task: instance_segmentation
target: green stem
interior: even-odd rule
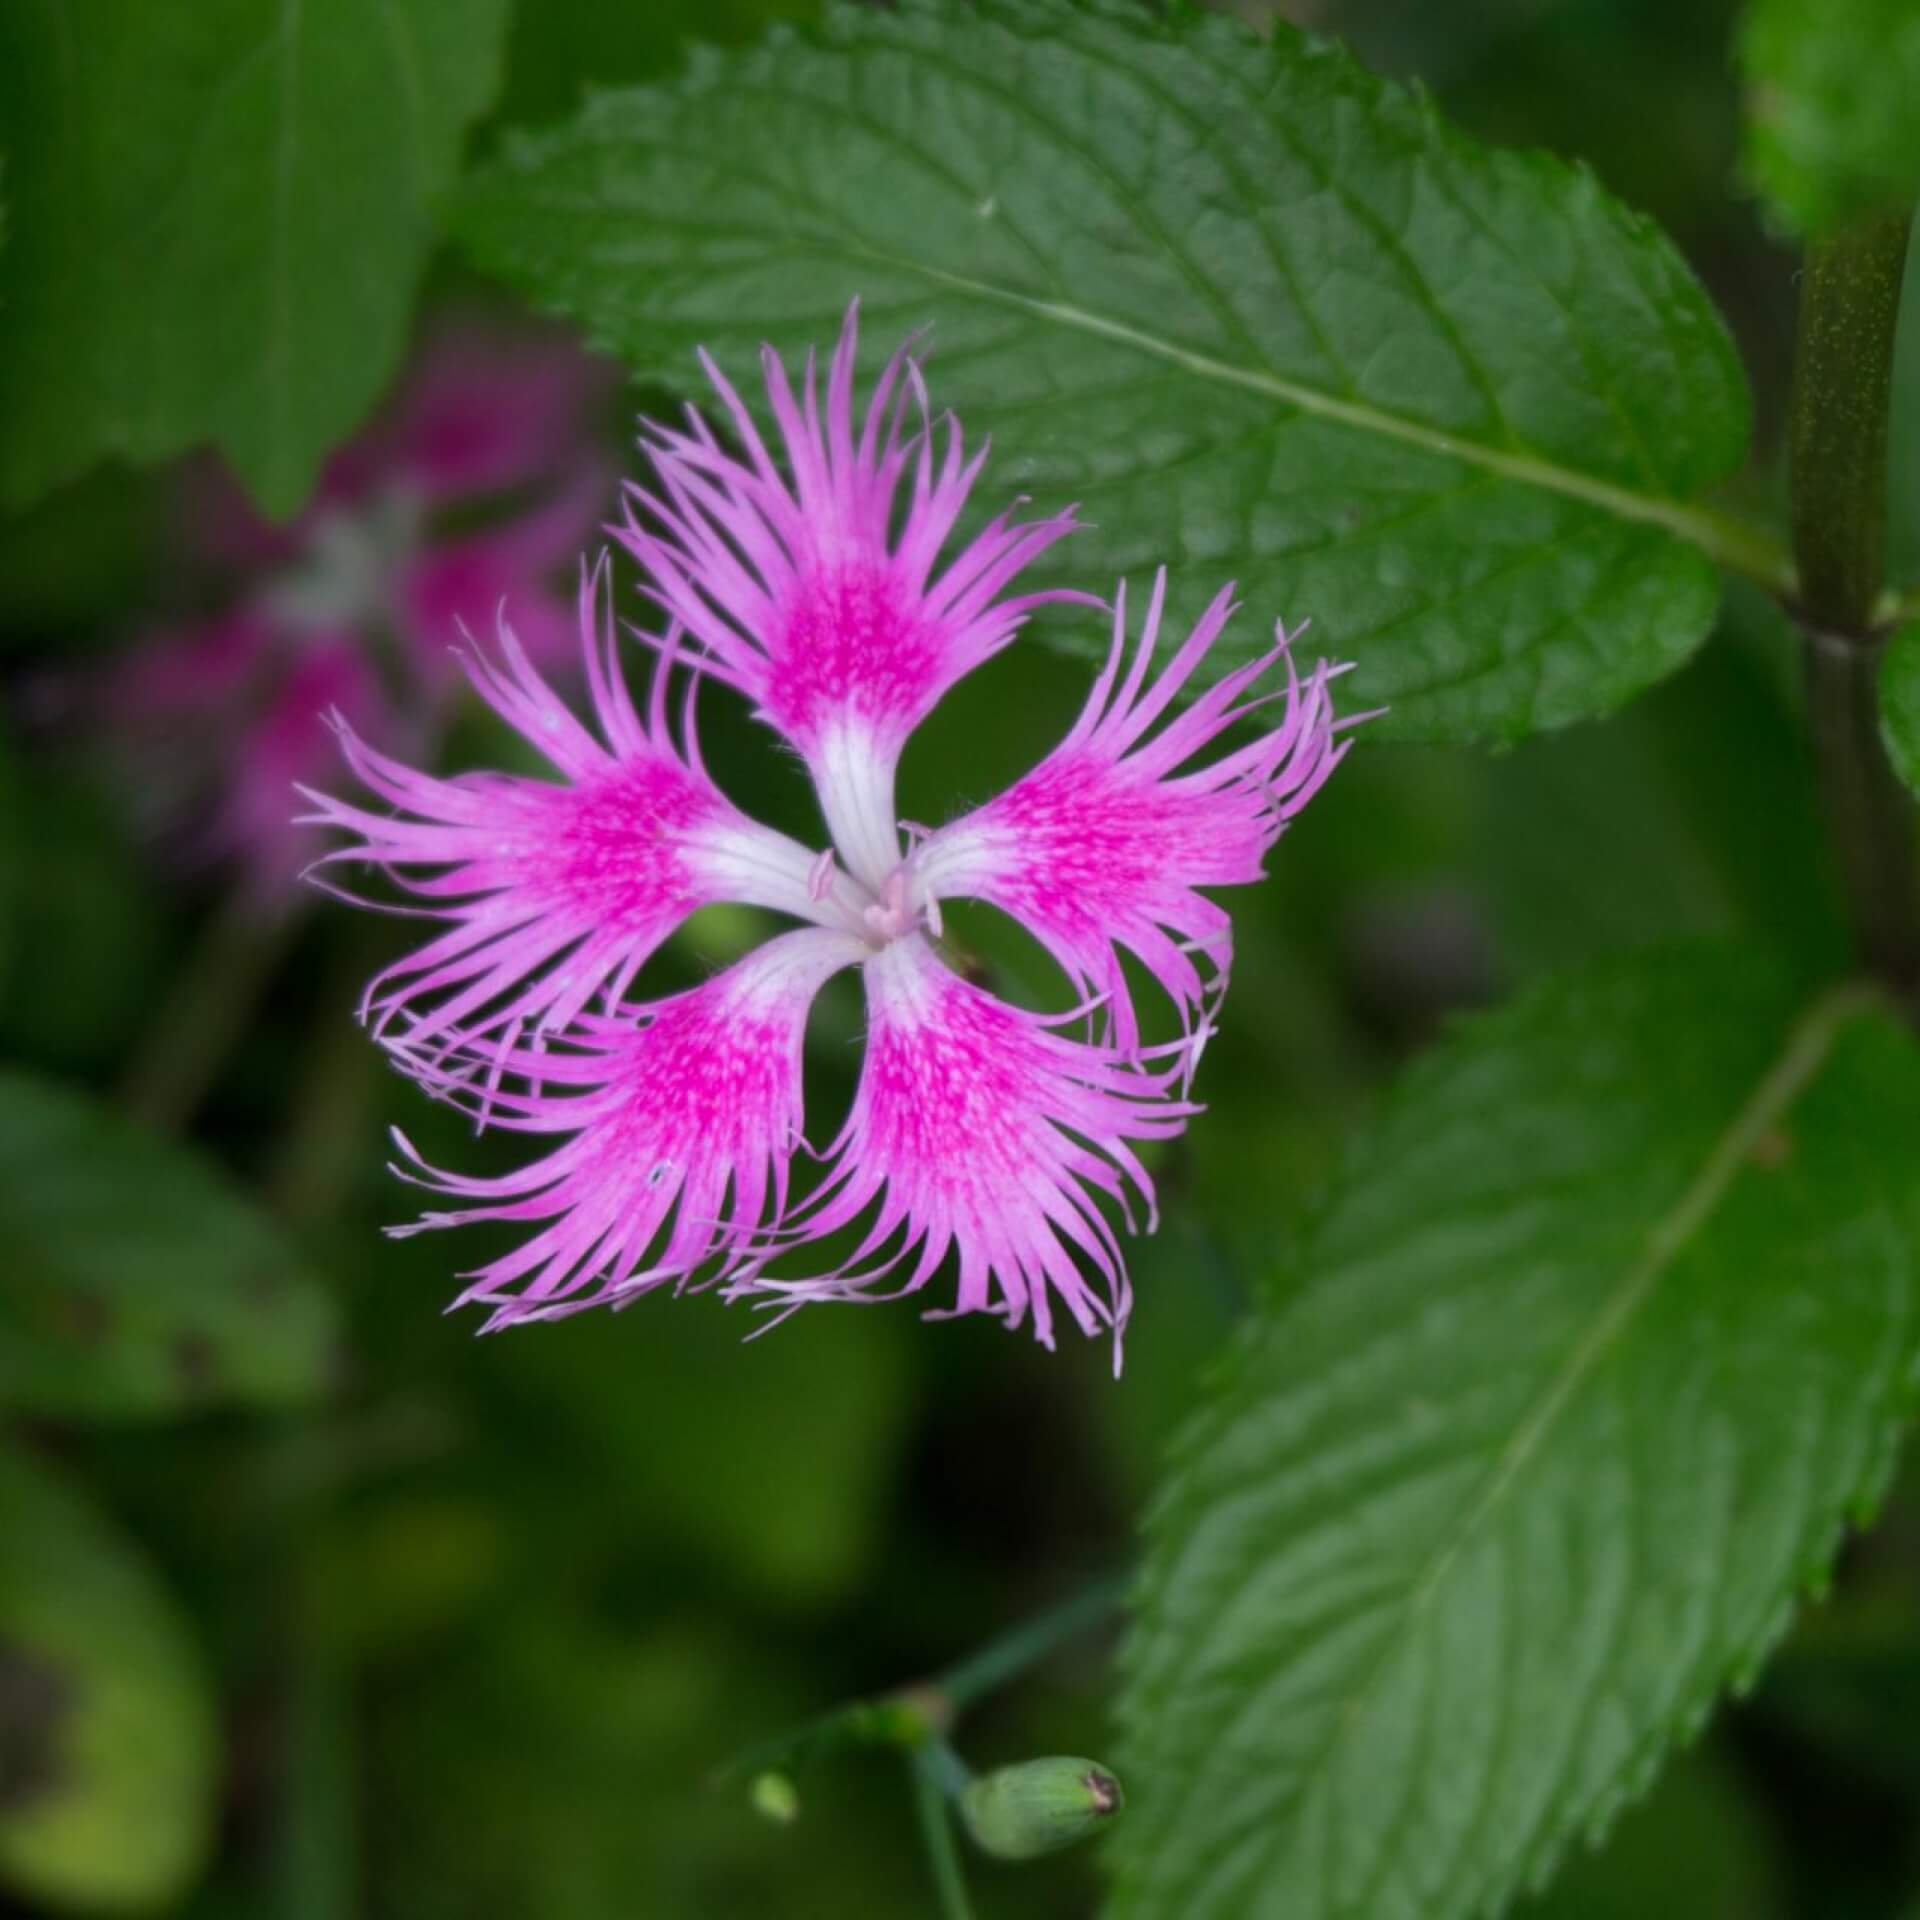
[[[318,1617],[310,1591],[299,1594],[297,1643],[292,1650],[283,1822],[278,1863],[278,1912],[288,1920],[351,1920],[358,1908],[358,1823],[355,1802],[355,1739],[352,1678],[347,1658],[335,1642],[338,1624]],[[303,1589],[311,1584],[311,1572],[302,1575]]]
[[[1126,1586],[1124,1577],[1110,1576],[1094,1582],[1055,1607],[1018,1626],[937,1677],[932,1686],[955,1714],[1008,1683],[1060,1647],[1097,1627],[1121,1606]]]
[[[1832,847],[1862,964],[1910,1002],[1920,990],[1920,865],[1916,861],[1912,800],[1887,760],[1879,726],[1877,675],[1885,641],[1866,642],[1804,626],[1803,639],[1809,719]]]
[[[738,1753],[716,1770],[716,1783],[741,1779],[764,1770],[803,1767],[855,1747],[888,1746],[919,1748],[939,1739],[962,1711],[1016,1678],[1063,1645],[1100,1624],[1120,1606],[1127,1582],[1120,1576],[1107,1576],[1088,1585],[1055,1607],[1014,1628],[929,1681],[870,1698],[853,1700]]]
[[[1886,480],[1888,415],[1895,332],[1910,222],[1904,217],[1867,221],[1809,248],[1802,277],[1790,421],[1791,521],[1801,603],[1815,624],[1828,631],[1863,635],[1869,631],[1884,582],[1887,519]]]
[[[714,1785],[724,1785],[769,1770],[800,1771],[837,1754],[862,1747],[916,1748],[938,1733],[931,1700],[910,1688],[897,1694],[854,1700],[739,1751],[714,1770]]]
[[[921,1747],[908,1754],[908,1765],[919,1824],[938,1898],[942,1920],[974,1920],[941,1766],[931,1751]]]
[[[1920,869],[1916,869],[1912,804],[1887,759],[1878,728],[1876,679],[1882,642],[1875,631],[1884,596],[1887,422],[1894,341],[1909,222],[1901,218],[1869,220],[1809,249],[1802,282],[1790,425],[1791,509],[1811,729],[1832,844],[1860,957],[1873,972],[1909,996],[1920,986]]]

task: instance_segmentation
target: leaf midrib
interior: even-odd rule
[[[1426,1611],[1464,1551],[1508,1493],[1558,1417],[1649,1298],[1680,1253],[1710,1217],[1762,1139],[1780,1123],[1825,1064],[1841,1028],[1883,1005],[1883,996],[1871,984],[1848,982],[1821,995],[1789,1030],[1781,1051],[1722,1133],[1673,1207],[1655,1222],[1636,1261],[1627,1268],[1608,1302],[1516,1425],[1462,1519],[1439,1540],[1408,1587],[1395,1624],[1346,1701],[1316,1753],[1298,1772],[1302,1782],[1324,1777],[1331,1762],[1360,1723],[1410,1626]]]
[[[1877,988],[1850,982],[1819,997],[1790,1030],[1780,1054],[1716,1142],[1677,1204],[1650,1230],[1640,1258],[1626,1271],[1614,1296],[1515,1431],[1482,1492],[1451,1541],[1435,1554],[1424,1577],[1409,1592],[1409,1612],[1419,1612],[1445,1577],[1465,1543],[1504,1496],[1558,1414],[1653,1291],[1690,1240],[1703,1227],[1762,1139],[1779,1124],[1825,1063],[1841,1027],[1881,1004]]]
[[[793,257],[812,251],[833,259],[857,259],[917,277],[967,297],[1110,340],[1164,361],[1195,377],[1256,393],[1299,412],[1432,453],[1528,486],[1580,501],[1629,522],[1651,525],[1701,551],[1715,563],[1754,579],[1778,596],[1791,597],[1798,587],[1790,552],[1777,534],[1714,508],[1636,490],[1523,451],[1495,448],[1376,407],[1330,394],[1262,367],[1241,366],[1185,347],[1133,325],[1063,300],[1044,299],[867,243],[840,230],[807,242],[744,228]],[[792,195],[793,189],[733,164],[725,168],[751,184]],[[635,141],[633,129],[622,127],[623,140]],[[597,211],[603,204],[595,195],[587,203]]]
[[[1494,448],[1360,402],[1337,397],[1265,369],[1240,366],[1182,346],[1129,324],[1062,301],[1044,300],[850,239],[839,242],[849,254],[909,272],[973,298],[997,302],[1045,321],[1074,328],[1161,358],[1197,377],[1251,391],[1306,414],[1427,451],[1523,484],[1581,501],[1626,520],[1654,526],[1695,547],[1718,564],[1758,580],[1776,594],[1792,595],[1797,579],[1785,545],[1773,533],[1707,506],[1646,494],[1524,452]]]
[[[805,204],[826,230],[811,245],[830,257],[858,259],[912,274],[958,293],[1114,341],[1167,361],[1196,377],[1260,394],[1305,414],[1409,445],[1541,490],[1572,498],[1630,522],[1652,525],[1696,548],[1718,564],[1753,578],[1778,596],[1791,597],[1798,587],[1791,556],[1778,533],[1705,505],[1621,485],[1525,451],[1498,448],[1285,377],[1265,366],[1244,366],[1193,350],[1068,300],[1043,298],[871,244],[847,231],[832,211],[808,200]],[[747,182],[792,200],[796,183],[776,180],[709,152],[706,161]],[[839,110],[889,141],[898,141],[894,131],[842,106]],[[619,134],[627,144],[652,145],[645,132],[623,122]],[[1021,244],[1058,283],[1043,252],[1016,232]],[[1192,281],[1184,253],[1163,233],[1163,245]],[[798,253],[791,236],[764,235]],[[1200,283],[1195,289],[1212,304],[1212,289]],[[928,156],[908,148],[910,156],[925,166]],[[1238,315],[1225,315],[1245,339]]]

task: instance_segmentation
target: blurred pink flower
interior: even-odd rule
[[[303,859],[291,822],[293,784],[317,777],[333,750],[324,717],[335,710],[424,756],[431,754],[450,696],[462,683],[451,652],[461,622],[484,628],[506,601],[533,656],[559,666],[574,654],[571,565],[603,510],[614,476],[594,428],[614,373],[560,334],[463,319],[429,337],[383,414],[330,460],[309,504],[284,526],[262,520],[224,469],[210,459],[187,468],[179,499],[183,558],[205,578],[212,614],[148,630],[117,663],[103,690],[105,730],[153,826],[204,859],[236,862],[262,909],[289,899]]]
[[[310,820],[347,836],[323,860],[381,868],[446,927],[371,983],[362,1012],[406,1071],[486,1123],[562,1142],[521,1170],[484,1178],[431,1168],[402,1137],[403,1174],[457,1204],[399,1232],[488,1220],[523,1225],[528,1237],[469,1276],[490,1329],[711,1279],[777,1308],[919,1290],[954,1251],[958,1313],[988,1311],[1052,1344],[1056,1304],[1087,1334],[1125,1326],[1131,1296],[1115,1223],[1154,1202],[1135,1144],[1180,1133],[1231,955],[1226,914],[1196,889],[1258,879],[1265,854],[1341,759],[1326,663],[1300,677],[1284,635],[1173,712],[1234,610],[1225,590],[1156,670],[1164,575],[1132,636],[1124,586],[1112,606],[1112,646],[1083,714],[1054,752],[1003,794],[933,833],[900,826],[892,798],[900,749],[949,686],[1008,643],[1036,603],[1082,595],[1011,591],[1023,567],[1073,528],[1071,513],[1022,522],[1002,514],[941,563],[981,466],[950,419],[935,432],[916,365],[896,353],[856,422],[850,313],[822,395],[811,360],[798,394],[770,352],[764,366],[784,474],[731,386],[706,363],[742,452],[728,452],[702,421],[649,434],[657,487],[631,490],[623,536],[669,615],[644,713],[633,704],[618,664],[605,562],[582,577],[578,612],[596,733],[552,694],[511,622],[467,670],[484,698],[550,760],[560,779],[418,773],[340,727],[347,758],[377,808],[314,794]],[[830,840],[819,852],[747,819],[708,777],[694,733],[694,692],[707,675],[738,688],[809,767]],[[803,1136],[801,1052],[811,1002],[827,978],[858,967],[868,1006],[867,1052],[854,1104],[811,1193],[795,1198],[788,1178]],[[943,898],[990,900],[1030,928],[1084,996],[1063,1016],[1027,1012],[962,977],[941,954]],[[718,900],[775,909],[800,923],[694,989],[647,1003],[629,999],[643,963],[695,907]],[[1132,952],[1179,1011],[1179,1038],[1147,1045],[1119,955]],[[853,1250],[801,1278],[774,1269],[851,1226]],[[1244,722],[1242,743],[1193,763]]]

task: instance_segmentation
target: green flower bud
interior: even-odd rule
[[[1099,1763],[1071,1756],[1049,1756],[1002,1768],[973,1780],[960,1797],[961,1814],[974,1841],[985,1853],[1005,1860],[1025,1860],[1043,1856],[1079,1842],[1107,1825],[1125,1804],[1119,1780]]]
[[[774,1823],[784,1826],[792,1824],[798,1817],[800,1806],[797,1790],[792,1779],[785,1773],[769,1770],[756,1775],[750,1787],[750,1802],[755,1812]]]

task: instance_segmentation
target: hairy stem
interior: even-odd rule
[[[1913,806],[1887,760],[1878,729],[1876,682],[1881,643],[1874,630],[1885,566],[1887,417],[1896,321],[1909,222],[1905,217],[1865,222],[1809,249],[1802,282],[1790,428],[1791,512],[1812,735],[1832,842],[1862,962],[1910,999],[1920,987],[1920,873],[1915,866]]]
[[[1809,248],[1802,277],[1794,373],[1790,434],[1792,532],[1803,605],[1817,625],[1838,633],[1865,634],[1883,585],[1887,524],[1886,473],[1889,399],[1896,322],[1908,237],[1908,219],[1903,217],[1868,221]]]

